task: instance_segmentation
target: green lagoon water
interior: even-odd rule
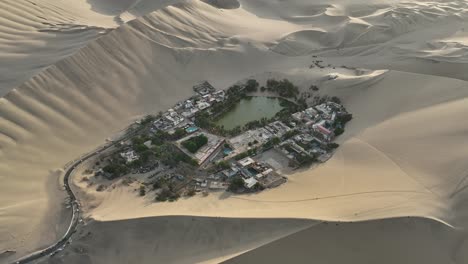
[[[259,120],[263,118],[271,118],[275,116],[275,114],[282,110],[284,108],[279,104],[283,99],[267,97],[257,96],[259,97],[250,97],[243,99],[232,109],[228,112],[223,115],[216,123],[218,125],[223,125],[225,129],[229,130],[234,128],[237,126],[242,126],[250,122],[255,120]]]

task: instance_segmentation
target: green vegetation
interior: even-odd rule
[[[139,195],[141,196],[145,196],[146,195],[146,191],[145,186],[141,185],[139,191]]]
[[[334,96],[330,98],[330,100],[335,103],[340,104],[341,104],[341,101],[338,97]]]
[[[189,188],[186,193],[185,195],[189,197],[191,197],[195,195],[196,193],[196,192],[195,188],[191,187],[193,188]]]
[[[270,91],[277,93],[279,96],[287,98],[295,98],[299,95],[299,91],[298,87],[293,84],[293,83],[286,79],[279,81],[273,79],[269,79],[268,81],[267,79],[267,90]]]
[[[193,166],[198,166],[197,162],[181,151],[176,147],[173,145],[169,143],[164,143],[163,145],[154,147],[153,150],[154,155],[155,154],[156,158],[160,160],[163,164],[170,167],[174,167],[176,166],[181,162],[183,162]]]
[[[177,140],[182,138],[187,135],[187,133],[185,129],[181,128],[177,128],[175,131],[170,137],[171,140]]]
[[[344,125],[353,119],[353,115],[348,113],[348,114],[338,116],[336,121],[342,124],[343,125]]]
[[[161,202],[168,201],[172,201],[170,202],[177,200],[181,196],[177,193],[168,188],[162,188],[161,192],[157,195],[156,200],[157,201]]]
[[[274,137],[272,138],[263,145],[263,149],[266,150],[271,148],[280,143],[281,143],[281,139],[277,137]]]
[[[337,127],[339,128],[336,128],[334,132],[335,136],[338,136],[344,133],[344,129],[341,127]]]
[[[180,196],[175,189],[174,183],[173,183],[169,180],[165,178],[160,178],[155,182],[153,184],[153,189],[156,190],[160,190],[158,195],[156,196],[155,200],[158,201],[162,202],[167,201],[173,201],[177,200]]]
[[[256,191],[261,191],[265,189],[265,187],[259,183],[257,182],[253,187],[252,189]]]
[[[259,83],[254,79],[249,79],[246,83],[245,88],[246,92],[254,92],[258,91]]]
[[[192,153],[196,153],[199,149],[208,143],[208,139],[205,135],[201,134],[201,135],[196,136],[189,139],[183,142],[182,141],[182,146],[183,146],[189,151]]]
[[[231,168],[230,167],[230,166],[228,162],[223,160],[223,161],[218,162],[216,165],[219,170],[223,170]]]
[[[301,131],[295,130],[291,130],[287,132],[286,132],[283,137],[283,140],[286,140],[291,138],[301,133],[299,132]]]
[[[244,180],[240,177],[236,177],[231,180],[227,190],[233,192],[237,192],[243,189],[244,189]]]
[[[296,159],[299,164],[303,165],[307,165],[311,164],[316,161],[317,161],[315,157],[304,154],[298,154],[300,155],[296,155]]]
[[[156,118],[154,117],[156,116],[148,115],[146,117],[141,120],[141,125],[146,125],[154,121],[155,121]]]
[[[248,123],[244,125],[243,130],[247,130],[254,129],[256,128],[265,126],[270,123],[274,121],[276,119],[274,118],[270,119],[266,118],[263,118],[259,120],[255,120]]]
[[[256,155],[257,151],[257,148],[252,148],[254,149],[251,149],[245,152],[239,154],[235,156],[234,157],[235,160],[240,160],[247,157],[251,156]]]
[[[110,179],[118,178],[119,177],[128,173],[129,171],[129,169],[124,165],[117,163],[112,163],[107,165],[103,168],[103,170],[104,172],[110,174]]]
[[[340,144],[332,142],[327,144],[327,148],[332,149],[336,149],[340,146],[338,145]]]

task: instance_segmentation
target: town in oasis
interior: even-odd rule
[[[260,192],[266,189],[278,187],[287,181],[287,173],[304,166],[326,162],[339,145],[333,140],[343,133],[346,123],[352,119],[352,115],[343,107],[338,97],[314,96],[319,88],[313,85],[305,92],[300,92],[299,88],[287,79],[279,80],[269,79],[263,87],[256,80],[252,79],[232,86],[225,90],[217,90],[209,83],[205,81],[192,87],[195,95],[156,115],[150,115],[130,126],[126,135],[114,146],[99,154],[86,169],[82,181],[87,183],[88,187],[103,191],[116,184],[122,184],[132,187],[138,195],[150,197],[156,201],[173,201],[181,197],[190,197],[198,194],[207,195],[213,191],[225,191],[238,194]]]

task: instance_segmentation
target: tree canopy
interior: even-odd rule
[[[208,143],[208,139],[205,135],[201,134],[201,135],[196,136],[189,139],[183,142],[182,145],[183,146],[189,151],[192,153],[196,153],[199,149]]]

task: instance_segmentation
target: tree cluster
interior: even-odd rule
[[[199,149],[208,143],[208,139],[205,135],[201,134],[201,135],[196,136],[189,139],[183,142],[182,141],[182,146],[184,146],[188,151],[192,153],[196,153]]]
[[[103,168],[103,170],[104,172],[109,174],[110,175],[110,179],[114,179],[126,174],[129,172],[129,169],[124,165],[116,163],[112,163],[107,165]]]
[[[234,177],[230,182],[227,190],[231,192],[239,192],[239,191],[244,189],[244,180],[240,177]]]
[[[248,92],[254,92],[258,91],[259,83],[254,79],[251,79],[247,80],[247,81],[245,85],[245,91]]]
[[[278,81],[274,79],[271,79],[267,80],[267,90],[270,91],[277,93],[280,96],[287,98],[296,98],[299,93],[299,88],[287,79],[285,79]]]

